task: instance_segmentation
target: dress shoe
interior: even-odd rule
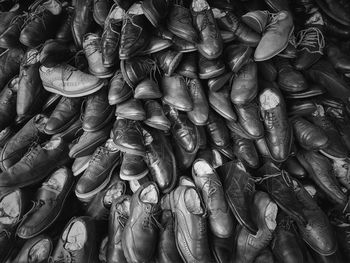
[[[184,54],[182,59],[179,65],[176,70],[176,73],[185,77],[192,78],[190,79],[197,78],[198,74],[197,55],[196,53],[192,52],[188,54]]]
[[[271,159],[271,155],[269,149],[268,149],[266,141],[264,137],[256,140],[255,141],[255,145],[258,152],[264,159]],[[241,133],[240,136],[242,136]]]
[[[107,125],[107,126],[100,130],[93,132],[87,132],[85,131],[74,143],[71,147],[69,152],[69,156],[72,158],[77,158],[90,155],[93,154],[94,150],[98,147],[105,143],[109,137],[111,128],[111,125]]]
[[[120,152],[115,145],[111,139],[108,139],[104,146],[97,147],[93,154],[88,167],[80,178],[76,185],[75,189],[75,193],[78,198],[82,200],[87,200],[91,198],[104,188],[109,182],[111,178],[113,171],[116,166],[120,164]]]
[[[109,11],[111,8],[111,4],[109,0],[94,0],[93,7],[93,17],[96,23],[100,25],[101,26],[103,26],[108,15]]]
[[[324,107],[318,104],[317,105],[317,109],[310,117],[309,115],[309,120],[314,124],[320,128],[325,131],[326,134],[329,139],[329,145],[320,151],[329,158],[334,159],[343,159],[347,157],[349,153],[344,142],[343,141],[339,132],[334,125],[326,115],[325,112]]]
[[[198,34],[193,25],[191,13],[191,11],[187,8],[183,6],[182,5],[174,4],[171,9],[169,14],[168,15],[167,24],[167,28],[175,35],[180,38],[190,42],[193,43],[197,43],[198,41]]]
[[[333,44],[330,44],[327,46],[326,53],[329,60],[337,71],[345,73],[349,73],[350,71],[350,57],[346,54],[343,53],[337,46]]]
[[[45,180],[37,192],[34,207],[25,216],[24,220],[20,224],[17,230],[17,235],[24,239],[29,239],[38,235],[51,226],[62,212],[65,202],[73,187],[73,176],[71,170],[65,167],[64,167],[57,170]]]
[[[171,125],[169,120],[166,117],[162,107],[157,101],[153,100],[149,100],[145,102],[146,120],[145,118],[144,123],[153,128],[165,131],[169,130]]]
[[[119,175],[119,169],[116,170],[113,174],[111,179],[105,188],[95,195],[92,200],[87,203],[86,211],[86,215],[100,222],[107,221],[110,214],[114,200],[121,198],[125,195],[127,188],[126,182],[120,180]]]
[[[296,59],[294,64],[297,70],[304,70],[310,67],[320,59],[323,54],[323,50],[325,46],[325,41],[323,33],[324,29],[324,24],[322,16],[320,12],[314,12],[308,20],[305,25],[305,29],[299,31],[297,36],[298,38],[298,55]]]
[[[283,170],[279,169],[275,164],[270,161],[268,161],[259,169],[257,175],[262,176],[262,179],[257,181],[276,203],[279,207],[282,210],[291,217],[295,221],[301,224],[306,224],[307,220],[302,210],[303,204],[298,201],[295,192],[294,194],[293,184],[291,179],[287,173]]]
[[[162,228],[160,229],[158,246],[157,251],[156,262],[162,263],[173,262],[182,262],[182,260],[176,246],[175,242],[174,219],[172,215],[171,210],[163,210],[161,218],[161,222]]]
[[[51,114],[45,126],[45,134],[51,135],[56,134],[63,131],[69,127],[73,123],[78,119],[81,107],[81,98],[72,98],[62,97],[60,101],[54,110]]]
[[[129,185],[129,187],[132,193],[135,193],[141,186],[142,185],[148,182],[150,182],[150,179],[147,174],[146,176],[138,180],[136,180],[128,181]]]
[[[219,29],[222,40],[222,42],[225,44],[233,42],[236,38],[236,36],[233,32],[224,30],[220,30]]]
[[[246,104],[252,101],[256,96],[258,92],[258,77],[257,66],[254,61],[251,61],[246,64],[238,71],[236,76],[232,79],[231,86],[231,99],[232,103],[237,104]]]
[[[187,115],[190,120],[191,121],[196,125],[201,126],[205,125],[207,123],[209,111],[209,107],[207,99],[203,88],[201,83],[199,79],[195,78],[197,79],[193,79],[189,80],[188,86],[188,90],[191,97],[193,103],[193,107],[192,111],[187,112]]]
[[[163,96],[160,90],[157,82],[152,79],[147,78],[143,80],[136,86],[136,87],[134,91],[134,98],[137,99],[145,99],[143,100],[152,99],[159,99]]]
[[[216,22],[211,8],[206,0],[196,0],[192,2],[191,7],[191,11],[193,19],[193,23],[199,33],[199,40],[197,44],[198,50],[201,54],[208,59],[213,59],[218,58],[221,54],[223,50],[223,42],[220,33],[219,29]]]
[[[48,40],[44,43],[39,55],[40,64],[44,65],[46,67],[53,67],[68,60],[72,57],[73,57],[73,53],[72,51],[67,44],[67,43],[60,40],[53,39],[49,39],[51,40]]]
[[[290,217],[285,214],[280,212],[277,216],[277,226],[274,233],[274,237],[272,241],[272,250],[275,257],[277,258],[278,262],[291,263],[304,262],[303,252],[298,243],[297,237],[293,231],[292,226],[293,222]]]
[[[58,94],[68,97],[79,97],[89,95],[101,89],[105,85],[104,81],[92,75],[83,72],[67,64],[63,64],[50,68],[43,66],[42,65],[39,69],[40,76],[44,87],[47,91]]]
[[[206,131],[204,126],[197,126],[198,133],[199,149],[206,149],[207,147],[207,138]]]
[[[148,129],[145,141],[146,141],[146,156],[145,160],[149,169],[151,178],[158,184],[159,190],[163,193],[167,193],[171,191],[175,186],[178,177],[176,160],[173,151],[169,138],[164,135],[164,133],[158,131],[153,129]]]
[[[76,139],[83,134],[82,123],[79,117],[73,124],[72,124],[67,128],[61,132],[59,133],[54,134],[52,137],[54,138],[61,137],[64,141],[69,142],[71,142]]]
[[[283,10],[285,10],[290,11],[289,4],[290,3],[286,0],[265,0],[265,2],[269,9],[275,12],[279,12]]]
[[[234,112],[232,104],[229,96],[230,90],[229,86],[227,86],[216,92],[212,91],[209,91],[208,97],[210,106],[213,109],[220,115],[228,121],[236,121],[237,119],[236,113]]]
[[[343,3],[330,0],[315,0],[318,5],[327,15],[341,24],[346,26],[350,26],[350,17],[348,13],[348,6],[345,6],[346,2]]]
[[[28,51],[27,52],[24,59],[21,63],[17,95],[17,101],[16,110],[18,116],[33,115],[32,113],[40,112],[43,101],[43,97],[46,97],[43,93],[43,88],[38,69],[39,69],[40,64],[38,60],[38,56],[39,54],[37,50],[33,49]]]
[[[115,115],[121,118],[123,118],[137,121],[140,120],[145,120],[146,118],[146,113],[144,109],[141,101],[136,99],[130,99],[128,100],[123,102],[117,105],[116,112],[115,110]]]
[[[193,103],[186,84],[184,77],[178,75],[174,75],[170,77],[164,76],[162,79],[161,85],[163,90],[163,94],[164,94],[162,99],[163,103],[165,103],[179,110],[185,111],[188,112],[193,110]]]
[[[18,77],[15,77],[9,81],[0,93],[0,130],[2,130],[9,126],[9,125],[13,123],[16,117],[16,109],[17,95],[19,79]]]
[[[233,219],[231,212],[227,203],[226,202],[224,194],[224,190],[217,173],[213,167],[204,159],[196,159],[193,164],[192,169],[192,176],[195,183],[197,187],[201,190],[203,198],[209,214],[209,223],[211,231],[215,236],[222,238],[226,238],[232,235],[234,226]]]
[[[19,47],[22,45],[19,41],[20,34],[23,27],[26,19],[26,15],[18,15],[12,19],[10,23],[7,27],[6,30],[1,33],[0,38],[0,47],[3,48],[12,48]]]
[[[259,164],[259,156],[255,147],[253,141],[240,136],[239,134],[232,132],[231,131],[231,136],[233,140],[233,147],[234,153],[237,157],[240,160],[246,165],[251,168],[255,169],[258,168]]]
[[[268,248],[263,249],[257,256],[254,261],[254,263],[274,263],[275,261],[274,256],[271,251],[271,249],[267,247]]]
[[[112,76],[113,74],[112,69],[110,68],[105,67],[103,63],[102,46],[101,39],[98,35],[93,33],[89,33],[84,36],[83,41],[83,49],[89,65],[89,72],[93,75],[100,78],[108,78]]]
[[[9,11],[0,11],[0,34],[2,34],[8,27],[11,23],[11,22],[20,12],[20,8],[19,10],[20,5],[19,4],[15,4]]]
[[[61,23],[57,30],[54,38],[60,41],[68,43],[69,42],[73,41],[73,35],[72,31],[71,26],[75,13],[74,14],[75,7],[71,6],[66,6],[62,11],[62,16]]]
[[[295,138],[299,144],[301,146],[305,149],[310,150],[316,150],[324,148],[328,146],[329,142],[329,140],[325,132],[317,126],[302,118],[298,117],[299,118],[295,118],[291,119],[291,121],[293,128]]]
[[[16,130],[13,126],[9,126],[0,131],[0,155],[3,148],[9,139],[15,134]],[[0,163],[0,169],[1,167],[1,161]]]
[[[287,100],[286,102],[287,106],[287,110],[288,116],[308,116],[310,115],[317,110],[317,108],[316,103],[309,99],[295,99],[291,100]]]
[[[343,206],[346,204],[347,198],[341,189],[339,185],[332,169],[332,164],[329,159],[320,154],[316,152],[308,151],[300,151],[297,155],[298,160],[303,166],[307,171],[310,177],[322,190],[326,194],[330,200],[339,205]]]
[[[51,256],[51,260],[54,262],[75,262],[73,261],[89,263],[98,262],[97,240],[97,235],[98,233],[95,225],[95,221],[91,218],[86,216],[79,217],[74,217],[68,222],[59,238],[55,248]]]
[[[255,101],[251,102],[251,103],[243,105],[234,105],[235,110],[238,118],[238,123],[242,130],[246,135],[249,138],[254,139],[258,139],[264,136],[264,128],[259,115],[259,110],[257,105]]]
[[[272,15],[271,16],[269,22],[261,39],[255,51],[254,57],[255,61],[262,61],[267,60],[275,56],[281,52],[287,47],[289,39],[294,29],[293,20],[290,12],[284,10]]]
[[[157,36],[152,36],[151,35],[150,40],[147,46],[141,53],[141,55],[147,55],[159,52],[169,48],[172,47],[173,43],[172,41],[168,39],[164,39]]]
[[[150,73],[157,68],[156,62],[153,60],[147,57],[136,57],[129,60],[122,60],[120,65],[122,74],[123,74],[124,79],[131,88],[136,88],[136,87],[141,81],[147,77],[149,77]]]
[[[199,78],[202,79],[209,79],[220,76],[221,75],[225,73],[225,66],[221,58],[210,60],[206,59],[203,55],[199,55],[198,68],[199,66]]]
[[[168,49],[155,53],[154,55],[155,59],[157,62],[160,68],[164,73],[165,76],[172,76],[175,70],[178,66],[180,62],[182,59],[183,54],[177,51],[176,51]]]
[[[326,89],[322,86],[319,84],[311,83],[306,90],[298,92],[293,93],[289,93],[289,92],[284,94],[286,99],[302,99],[315,97],[324,94],[326,91]]]
[[[88,96],[85,102],[85,107],[84,112],[81,116],[82,122],[82,127],[85,131],[90,132],[94,132],[104,128],[110,121],[113,117],[114,113],[114,108],[108,102],[108,90],[105,88],[97,92]]]
[[[234,262],[241,262],[250,263],[254,262],[254,260],[264,248],[266,248],[272,239],[276,226],[276,218],[278,209],[276,203],[270,198],[268,194],[264,192],[258,191],[254,195],[252,206],[252,211],[255,215],[254,220],[258,228],[258,232],[255,234],[250,233],[245,227],[239,226],[236,230],[236,237],[234,243],[235,249]]]
[[[198,50],[197,46],[195,43],[187,41],[183,39],[176,36],[175,35],[172,41],[173,41],[173,49],[181,53],[185,53],[194,52]]]
[[[273,62],[272,64],[272,60],[268,60],[266,61],[262,61],[257,63],[258,67],[258,73],[261,78],[267,81],[273,82],[277,80],[278,74],[277,70],[274,64]]]
[[[170,130],[173,136],[173,138],[180,146],[184,148],[184,150],[188,152],[192,152],[198,149],[198,142],[197,129],[195,125],[190,121],[184,113],[178,111],[174,108],[167,105],[164,109],[167,116],[171,123],[171,128]]]
[[[231,70],[235,73],[239,72],[240,69],[248,62],[250,58],[252,53],[252,49],[251,47],[237,44],[233,44],[225,48],[224,52],[224,56],[227,64]]]
[[[47,122],[48,118],[43,115],[36,115],[31,119],[12,137],[8,140],[1,151],[1,161],[0,163],[2,171],[5,171],[12,166],[18,162],[26,153],[30,147],[34,142],[41,143],[48,137],[44,132],[44,128]]]
[[[119,150],[126,153],[138,155],[143,156],[145,155],[145,149],[142,129],[140,125],[137,121],[127,120],[128,119],[117,118],[112,129],[114,142]]]
[[[48,261],[53,249],[53,244],[52,240],[49,236],[45,235],[39,235],[39,236],[32,238],[25,242],[23,246],[19,252],[18,253],[16,257],[12,262],[14,263],[29,262],[33,260],[31,259],[37,260],[37,262],[43,262]]]
[[[170,207],[175,219],[174,224],[176,245],[183,261],[188,262],[196,262],[207,263],[212,262],[208,243],[205,207],[200,196],[200,195],[194,187],[184,186],[180,185],[174,190],[162,199],[162,208],[165,202],[169,208]]]
[[[326,16],[323,16],[325,31],[326,34],[332,36],[337,37],[343,39],[348,39],[350,36],[350,30],[348,26],[345,26],[330,18]]]
[[[218,172],[223,183],[226,199],[233,213],[239,224],[245,227],[248,232],[255,234],[258,230],[256,225],[253,220],[253,216],[252,212],[250,208],[252,206],[255,189],[255,184],[253,179],[249,173],[246,170],[243,164],[239,161],[231,161],[226,163],[218,168]],[[234,172],[235,176],[231,176]]]
[[[91,12],[93,9],[93,0],[77,0],[74,6],[74,13],[73,18],[71,24],[71,29],[74,41],[77,47],[82,48],[83,42],[84,35],[88,33],[88,32],[93,20],[93,13]]]
[[[110,105],[113,105],[118,104],[126,100],[132,96],[132,90],[129,85],[128,85],[124,79],[121,71],[117,70],[112,78],[109,83],[109,87],[108,100]]]
[[[107,255],[106,253],[107,262],[114,262],[127,263],[122,247],[122,233],[126,223],[130,215],[130,209],[131,197],[127,195],[122,196],[113,200],[111,208],[109,215],[108,228]]]
[[[264,31],[269,20],[269,12],[265,10],[253,10],[255,11],[251,11],[245,14],[241,17],[242,21],[252,29],[258,33],[260,34]]]
[[[255,47],[256,46],[257,46],[261,38],[259,34],[249,27],[240,21],[238,17],[231,11],[228,10],[226,11],[214,8],[213,11],[214,15],[217,20],[218,25],[221,29],[233,32],[236,36],[239,41],[240,42],[246,45]]]
[[[302,74],[302,73],[294,69],[294,68],[290,63],[288,59],[284,58],[276,57],[274,61],[277,69],[278,71],[278,83],[282,90],[289,93],[301,92],[307,89],[308,88],[306,80]]]
[[[304,241],[315,251],[321,255],[329,255],[334,254],[337,248],[337,245],[333,230],[326,215],[320,208],[315,201],[302,185],[293,180],[293,184],[295,185],[295,193],[297,197],[298,201],[303,203],[303,212],[307,219],[307,224],[303,225],[297,222],[298,229],[301,236]]]
[[[140,2],[137,2],[131,6],[126,13],[123,19],[123,25],[121,31],[121,35],[119,53],[119,58],[122,60],[129,59],[139,54],[148,44],[150,39],[148,35],[147,31],[149,31],[150,24],[143,12]]]
[[[20,67],[20,63],[22,60],[24,56],[24,50],[15,48],[13,49],[9,49],[4,52],[3,51],[0,55],[0,89],[2,89],[7,83],[9,81],[18,74]]]
[[[123,156],[123,158],[120,170],[120,179],[127,181],[138,180],[142,178],[147,175],[149,171],[148,170],[147,166],[144,160],[144,157],[136,155],[125,153]]]
[[[31,148],[26,155],[25,155],[14,165],[0,175],[0,186],[7,187],[22,187],[35,184],[39,182],[46,177],[53,171],[58,167],[64,164],[69,160],[68,153],[69,152],[68,145],[60,138],[53,138],[42,146],[38,145]]]
[[[44,42],[48,39],[53,37],[58,27],[59,22],[61,18],[62,9],[61,2],[54,0],[49,0],[42,2],[34,9],[35,3],[32,10],[30,7],[30,12],[26,20],[29,21],[25,25],[20,34],[19,41],[24,45],[30,47],[35,47]]]
[[[119,50],[119,43],[121,36],[121,32],[123,17],[125,15],[125,11],[119,6],[116,6],[110,10],[108,15],[104,24],[104,28],[103,33],[101,37],[101,46],[102,60],[103,66],[108,68],[113,67],[116,63]]]
[[[172,1],[168,0],[163,1],[161,0],[147,0],[142,2],[142,8],[144,13],[147,18],[156,29],[167,16],[168,14],[168,10],[172,8],[171,7]]]
[[[233,252],[233,247],[232,245],[234,241],[234,236],[233,233],[230,237],[226,238],[220,238],[215,236],[211,236],[210,240],[209,240],[213,255],[216,261],[216,262],[221,263],[230,262],[232,258]]]
[[[208,121],[206,125],[207,134],[208,134],[210,143],[219,148],[228,146],[230,142],[230,138],[228,130],[225,124],[224,120],[215,113],[212,111],[210,111]]]
[[[130,215],[127,221],[122,234],[122,247],[126,258],[128,262],[135,262],[150,261],[156,250],[156,246],[154,246],[158,240],[158,228],[159,224],[158,220],[160,211],[160,198],[159,191],[155,183],[152,182],[143,184],[131,198],[130,209]]]
[[[1,229],[0,244],[2,248],[0,252],[0,260],[5,262],[14,246],[15,238],[15,234],[16,228],[20,220],[23,216],[25,212],[26,206],[26,198],[22,190],[15,188],[4,193],[0,195],[0,207],[1,215],[0,219],[2,223],[1,224]]]
[[[283,169],[287,171],[291,176],[299,180],[301,180],[307,177],[308,175],[307,171],[305,169],[300,163],[295,156],[291,156],[284,162]]]
[[[209,79],[207,83],[209,90],[214,92],[218,91],[226,85],[232,77],[233,73],[231,72],[226,72],[228,73],[224,73],[224,74],[214,78]]]
[[[290,154],[292,141],[292,128],[288,120],[285,103],[281,93],[274,85],[266,83],[266,87],[259,96],[260,108],[264,124],[265,130],[265,138],[269,150],[273,159],[278,162],[282,162],[286,160]]]
[[[115,1],[118,5],[119,6],[125,10],[128,10],[132,5],[132,4],[136,2],[138,0],[117,0]]]

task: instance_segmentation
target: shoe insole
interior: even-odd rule
[[[55,0],[49,0],[45,2],[44,1],[43,5],[45,8],[46,9],[52,13],[54,15],[59,15],[62,11],[62,7],[60,3]]]
[[[108,139],[105,144],[105,147],[108,149],[112,151],[116,151],[118,150],[115,143],[114,144],[113,139]]]
[[[47,239],[42,239],[33,246],[30,250],[28,254],[28,263],[37,263],[46,262],[48,258],[50,255],[51,248],[51,244],[49,240]]]
[[[277,224],[276,221],[277,214],[278,210],[276,203],[272,202],[270,202],[266,208],[265,215],[265,221],[267,226],[271,231],[275,229]]]
[[[193,188],[188,188],[185,193],[185,197],[184,195],[185,200],[185,204],[188,211],[193,214],[199,215],[204,213],[204,211],[201,205],[201,201],[197,191]]]
[[[62,239],[65,240],[64,248],[71,251],[74,251],[82,249],[87,239],[87,232],[85,227],[83,223],[79,221],[75,221],[66,228],[62,236]]]
[[[50,177],[47,182],[44,183],[44,185],[51,186],[49,187],[58,191],[61,191],[63,188],[67,178],[67,174],[65,173],[63,168],[60,168],[60,169],[53,173]]]
[[[194,171],[197,176],[202,176],[210,174],[213,174],[213,170],[211,166],[205,161],[196,161],[193,166]]]
[[[43,148],[43,149],[50,150],[56,149],[61,143],[62,139],[58,137],[58,138],[51,139],[49,142],[47,142]]]
[[[118,183],[111,185],[113,186],[109,188],[106,193],[103,202],[104,200],[104,205],[108,207],[109,206],[112,204],[113,200],[119,197],[124,194],[125,190],[124,184],[121,182],[116,182]]]
[[[261,107],[265,110],[269,110],[275,108],[279,105],[280,101],[279,97],[274,93],[271,90],[267,89],[260,95],[260,101]]]
[[[193,0],[192,3],[192,9],[196,12],[201,12],[201,11],[209,9],[210,7],[206,0]]]
[[[195,187],[195,185],[193,181],[188,177],[186,176],[182,176],[180,179],[180,180],[179,184],[183,186]]]
[[[15,191],[5,196],[0,202],[0,223],[3,224],[14,224],[19,216],[20,212],[19,195],[18,191]]]
[[[158,192],[155,185],[151,184],[150,185],[143,189],[140,194],[140,200],[145,203],[157,204],[159,199],[158,194]]]
[[[143,13],[143,11],[140,3],[138,2],[134,3],[128,10],[127,13],[129,14],[138,15],[142,15]]]

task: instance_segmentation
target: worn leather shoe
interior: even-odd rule
[[[237,119],[236,113],[234,112],[232,104],[230,98],[230,88],[231,87],[227,86],[215,92],[213,91],[209,91],[208,97],[209,103],[212,109],[214,110],[220,115],[224,118],[229,121],[236,121]]]
[[[209,109],[208,101],[201,83],[199,79],[195,78],[197,79],[192,79],[188,81],[188,90],[190,94],[193,103],[193,107],[192,111],[188,112],[187,113],[188,118],[196,125],[201,126],[205,125],[208,119]]]
[[[109,87],[108,100],[110,105],[113,105],[118,104],[126,100],[132,96],[132,90],[129,85],[128,85],[124,79],[121,71],[117,70],[112,78],[109,83]]]
[[[157,101],[153,100],[149,100],[145,102],[146,120],[145,118],[144,123],[153,128],[165,131],[169,130],[171,125],[170,122],[165,115],[165,114],[161,105]]]
[[[220,76],[221,75],[225,73],[225,66],[221,58],[210,60],[206,59],[203,55],[199,55],[198,68],[199,66],[199,78],[202,79],[209,79]]]
[[[225,60],[231,70],[235,73],[237,73],[249,60],[251,56],[252,52],[252,48],[248,46],[236,44],[231,44],[225,48],[224,53]]]
[[[9,81],[0,93],[0,130],[2,130],[9,126],[12,122],[13,123],[16,117],[16,110],[17,94],[19,78],[15,77]]]

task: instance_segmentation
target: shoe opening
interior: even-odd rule
[[[158,192],[156,186],[152,184],[150,184],[150,185],[146,187],[141,191],[140,196],[140,200],[145,203],[157,204],[159,199]]]
[[[273,202],[270,202],[267,207],[265,213],[265,220],[266,224],[269,229],[269,230],[273,231],[276,227],[277,225],[276,220],[278,209],[277,205]]]
[[[66,228],[62,236],[63,240],[65,241],[64,248],[70,251],[74,251],[81,250],[83,247],[87,239],[87,231],[84,224],[80,221],[74,221]]]
[[[204,213],[204,209],[202,207],[201,201],[197,191],[193,188],[188,188],[185,193],[185,203],[187,210],[191,213],[196,215],[200,215]]]

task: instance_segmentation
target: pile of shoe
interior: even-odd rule
[[[111,262],[221,262],[257,263],[262,262],[350,262],[350,208],[349,204],[350,176],[350,5],[347,0],[146,0],[140,2],[133,0],[42,0],[32,1],[0,0],[0,262],[14,263],[45,262],[84,263]]]

